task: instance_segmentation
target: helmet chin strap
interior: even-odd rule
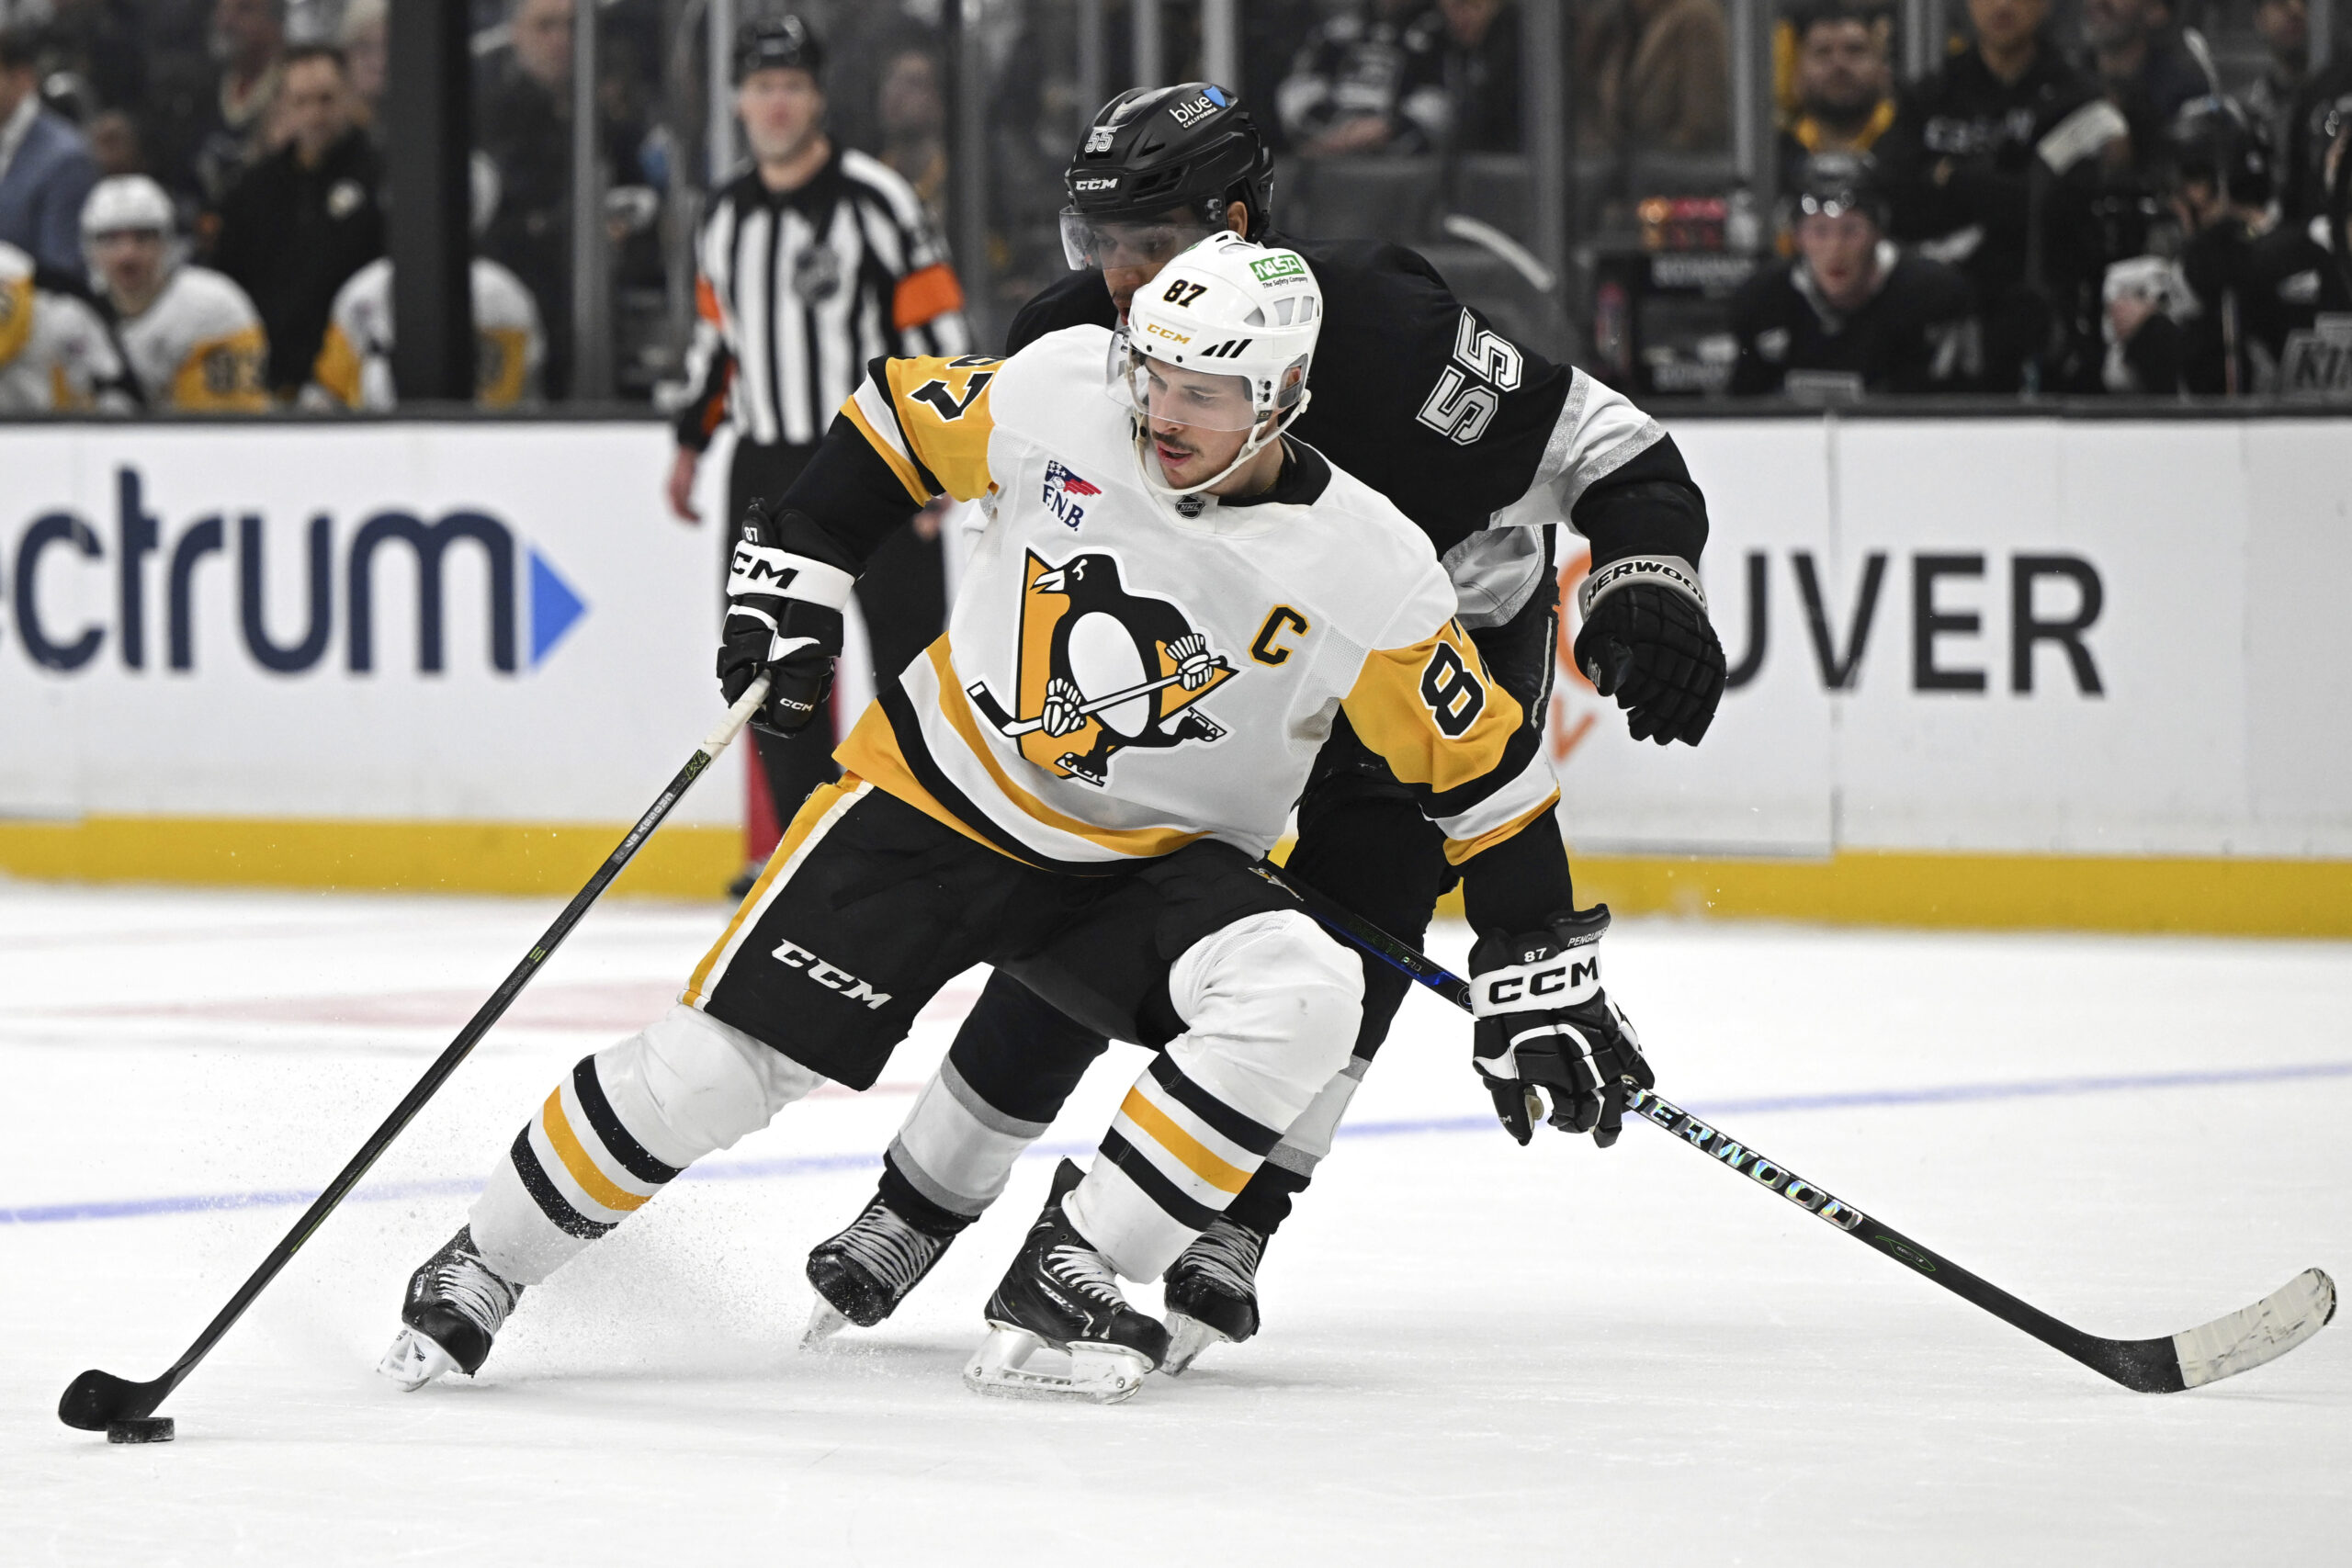
[[[1167,484],[1156,452],[1151,447],[1148,419],[1140,412],[1131,415],[1131,437],[1136,449],[1144,482],[1154,493],[1170,499],[1194,495],[1224,481],[1282,434],[1283,430],[1304,412],[1311,398],[1311,390],[1302,388],[1298,400],[1288,411],[1277,411],[1263,423],[1262,434],[1255,429],[1232,460],[1216,474],[1189,486],[1177,487]]]

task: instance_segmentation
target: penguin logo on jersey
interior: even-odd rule
[[[1059,775],[1102,787],[1114,754],[1128,747],[1170,748],[1190,741],[1216,742],[1227,731],[1194,704],[1238,673],[1174,604],[1134,593],[1122,582],[1118,560],[1106,553],[1083,553],[1057,567],[1028,552],[1025,562],[1015,702],[1024,718],[1009,714],[982,681],[972,683],[967,693],[984,718],[1001,735],[1016,739],[1023,758]]]

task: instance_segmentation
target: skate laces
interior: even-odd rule
[[[1047,1270],[1057,1281],[1076,1293],[1114,1311],[1127,1306],[1114,1272],[1101,1254],[1090,1248],[1069,1243],[1050,1247],[1044,1260]]]
[[[894,1300],[909,1291],[942,1252],[947,1242],[918,1230],[878,1199],[830,1243],[882,1283]]]
[[[1262,1258],[1265,1236],[1220,1216],[1189,1246],[1180,1260],[1182,1269],[1230,1294],[1245,1299],[1254,1299],[1254,1273]]]
[[[496,1274],[459,1239],[452,1242],[433,1262],[430,1282],[435,1295],[449,1303],[488,1333],[494,1336],[514,1306],[521,1291]]]

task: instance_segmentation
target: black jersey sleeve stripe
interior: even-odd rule
[[[1115,1130],[1106,1132],[1101,1145],[1101,1153],[1132,1179],[1150,1200],[1179,1223],[1195,1230],[1205,1230],[1220,1212],[1202,1203],[1179,1188]]]
[[[1497,763],[1481,776],[1448,791],[1437,792],[1419,784],[1408,785],[1425,815],[1442,821],[1469,811],[1514,781],[1532,763],[1542,742],[1542,731],[1532,723],[1524,723],[1512,731]]]
[[[602,1087],[593,1055],[582,1059],[575,1066],[573,1077],[574,1089],[594,1132],[605,1148],[632,1176],[644,1182],[662,1185],[674,1179],[681,1171],[651,1156],[620,1122]]]
[[[899,438],[922,483],[933,496],[943,494],[945,488],[924,463],[917,446],[906,431],[888,374],[889,356],[877,355],[867,363],[867,375],[888,406],[897,428]]]
[[[998,827],[950,780],[929,752],[912,701],[896,681],[885,684],[876,698],[890,726],[901,757],[918,783],[962,824],[1012,859],[1037,868],[1075,876],[1098,877],[1124,874],[1143,863],[1130,857],[1109,863],[1065,861],[1044,855]]]
[[[581,1213],[556,1187],[531,1147],[527,1124],[518,1135],[510,1152],[513,1164],[526,1190],[549,1221],[567,1234],[586,1240],[598,1239],[616,1228],[615,1224],[596,1222]]]
[[[1538,931],[1555,915],[1574,907],[1573,882],[1563,837],[1557,827],[1555,812],[1547,812],[1520,831],[1471,857],[1461,865],[1465,916],[1475,931],[1513,933]]]
[[[1162,1053],[1155,1056],[1148,1070],[1170,1097],[1228,1141],[1263,1158],[1281,1140],[1281,1132],[1267,1128],[1227,1105],[1185,1076],[1170,1055]]]

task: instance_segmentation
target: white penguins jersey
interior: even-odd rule
[[[263,324],[248,296],[227,276],[195,265],[177,265],[145,310],[119,320],[118,333],[132,372],[152,410],[265,412],[273,406],[265,381],[266,342]]]
[[[1272,847],[1339,714],[1422,800],[1456,864],[1548,814],[1558,794],[1518,702],[1488,675],[1455,617],[1455,593],[1427,539],[1390,502],[1305,447],[1292,446],[1283,480],[1264,496],[1235,504],[1203,496],[1198,514],[1147,487],[1127,411],[1102,389],[1110,333],[1082,325],[1046,335],[1007,361],[979,356],[881,359],[842,412],[912,499],[981,500],[989,520],[964,572],[945,634],[884,691],[835,754],[844,768],[970,836],[1038,866],[1084,872],[1215,837],[1260,854]]]
[[[304,401],[368,412],[390,412],[399,402],[390,367],[394,342],[391,262],[387,256],[368,264],[345,283],[333,300],[327,330],[311,374],[315,398],[307,388]],[[528,289],[509,268],[479,256],[470,263],[470,289],[476,344],[476,405],[484,409],[505,410],[536,405],[546,345],[537,305]]]
[[[126,389],[122,361],[103,320],[88,303],[74,295],[40,287],[33,259],[20,248],[0,242],[0,415],[60,411],[135,412],[136,402]]]

